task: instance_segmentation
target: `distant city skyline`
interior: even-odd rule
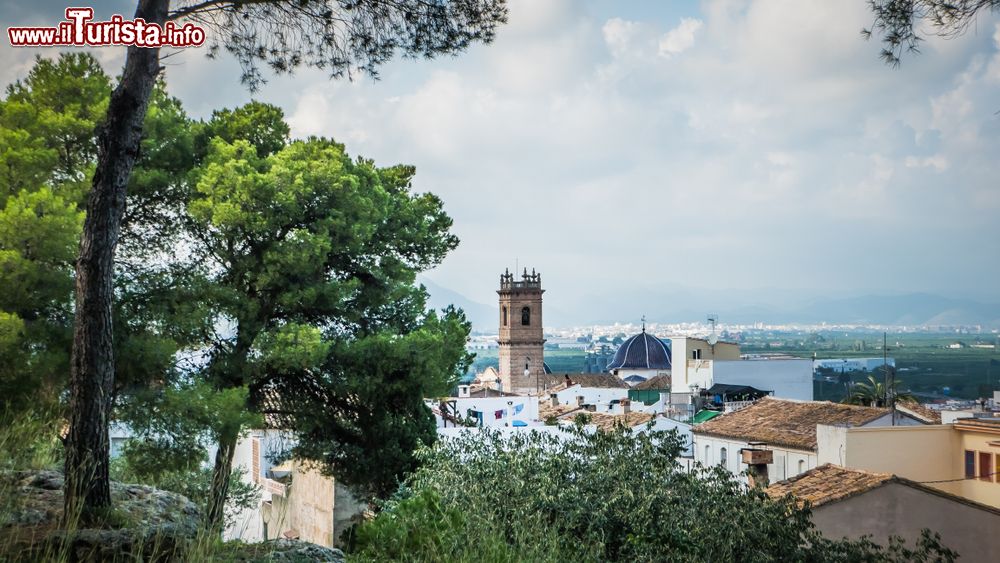
[[[196,48],[165,59],[168,88],[195,117],[257,99],[283,107],[295,136],[325,135],[345,143],[348,151],[386,165],[405,162],[418,168],[413,188],[441,195],[463,244],[426,278],[481,303],[492,304],[498,274],[516,263],[541,271],[552,313],[626,295],[620,317],[658,314],[639,299],[669,307],[692,292],[728,295],[748,307],[771,300],[752,296],[770,294],[801,300],[926,292],[957,300],[997,303],[1000,259],[1000,26],[997,15],[984,13],[966,35],[950,40],[931,38],[897,70],[880,62],[878,41],[865,42],[858,32],[872,21],[865,1],[838,2],[712,1],[675,3],[513,0],[508,23],[492,46],[476,46],[460,58],[387,64],[380,80],[330,81],[317,70],[274,79],[253,97],[238,84],[239,68],[228,56],[208,61]],[[59,21],[65,3],[46,1],[0,4],[0,16],[9,26]],[[0,47],[0,83],[24,77],[39,49],[13,49]],[[134,1],[94,2],[98,18],[134,10]],[[110,75],[120,73],[123,49],[95,50]],[[691,297],[693,308],[730,306]]]

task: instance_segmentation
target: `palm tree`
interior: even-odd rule
[[[856,383],[851,386],[850,391],[847,397],[843,402],[849,404],[877,407],[884,407],[888,406],[889,395],[886,391],[886,386],[881,382],[876,379],[874,375],[868,376],[868,383]],[[896,401],[916,401],[915,397],[907,391],[900,391],[899,387],[902,382],[899,380],[894,380],[891,395],[895,397]]]

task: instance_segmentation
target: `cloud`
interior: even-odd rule
[[[688,49],[694,45],[696,32],[702,28],[703,24],[701,20],[690,18],[683,18],[680,22],[678,26],[667,32],[659,41],[659,55],[663,57],[670,57],[678,54]]]

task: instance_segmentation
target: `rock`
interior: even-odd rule
[[[108,523],[103,529],[80,529],[70,532],[59,529],[63,514],[63,474],[53,471],[0,471],[0,489],[13,501],[0,520],[0,544],[6,552],[0,555],[17,560],[57,559],[78,562],[112,561],[117,559],[170,561],[197,536],[200,526],[200,512],[192,502],[180,495],[146,486],[111,483],[113,509],[108,518]]]
[[[265,549],[271,552],[251,561],[263,563],[268,562],[319,562],[342,563],[346,560],[343,552],[338,549],[333,549],[302,541],[283,538],[264,542]]]

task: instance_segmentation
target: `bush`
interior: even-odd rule
[[[799,509],[791,498],[773,500],[760,490],[746,487],[722,468],[700,468],[689,474],[675,462],[682,448],[677,434],[651,431],[639,435],[623,428],[608,432],[571,428],[558,433],[518,432],[507,437],[489,429],[449,438],[419,452],[422,465],[375,519],[359,527],[354,553],[360,560],[484,561],[707,561],[711,560],[798,561],[890,561],[919,560],[923,557],[946,561],[953,557],[931,534],[912,551],[897,541],[886,549],[869,541],[830,541],[815,532],[807,510]]]

